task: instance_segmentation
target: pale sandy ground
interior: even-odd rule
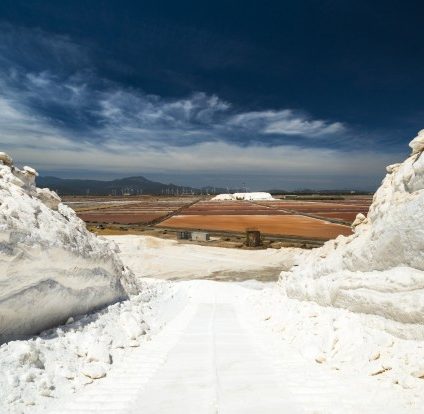
[[[180,243],[174,240],[166,240],[148,236],[130,235],[132,236],[107,236],[107,240],[112,240],[119,246],[121,259],[140,277],[146,277],[170,280],[181,280],[204,279],[239,281],[253,279],[265,281],[276,281],[282,270],[288,270],[293,264],[293,253],[302,253],[302,249],[289,248],[283,249],[249,250],[231,249],[215,247],[205,247],[200,245]]]

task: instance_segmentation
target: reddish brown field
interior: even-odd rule
[[[98,213],[94,212],[82,213],[78,213],[79,217],[86,222],[91,223],[102,223],[125,224],[148,224],[155,220],[165,216],[167,213],[158,214],[138,213],[131,213],[127,212],[119,213],[113,211],[109,212]]]
[[[105,197],[93,198],[81,198],[68,200],[68,204],[75,209],[78,216],[86,222],[91,223],[114,224],[149,224],[156,220],[163,218],[189,204],[196,200],[191,198],[175,198],[133,197],[107,200]]]
[[[324,218],[333,219],[342,221],[347,222],[353,222],[356,217],[358,213],[357,211],[349,211],[329,212],[327,211],[321,212],[322,211],[314,213],[314,216],[318,216]]]
[[[222,201],[218,202],[202,201],[182,210],[180,214],[189,215],[247,215],[251,214],[260,215],[274,215],[285,214],[284,212],[270,207],[247,201],[228,201],[230,202]]]
[[[350,227],[304,216],[294,215],[231,215],[178,215],[170,218],[160,223],[159,226],[164,227],[192,229],[213,230],[243,232],[250,228],[255,228],[266,234],[292,236],[307,238],[329,239],[334,238],[341,234],[348,235],[352,233]]]
[[[221,201],[217,202],[209,201],[202,201],[182,210],[179,214],[184,215],[203,215],[207,216],[216,215],[264,215],[268,216],[279,215],[307,215],[342,222],[352,222],[358,213],[366,214],[369,208],[371,201],[371,197],[365,198],[349,198],[345,200],[315,201],[305,201],[301,200],[297,201],[287,200],[249,202],[251,201]]]
[[[95,224],[150,225],[155,224],[164,227],[226,231],[231,232],[243,232],[248,228],[256,228],[266,234],[307,238],[328,239],[333,238],[340,234],[346,235],[352,233],[347,224],[351,223],[359,212],[366,214],[371,202],[371,197],[348,197],[342,200],[282,200],[249,202],[251,201],[226,201],[216,202],[188,197],[172,197],[164,196],[160,197],[146,196],[124,197],[90,197],[73,197],[64,201],[74,208],[80,218],[88,223]]]
[[[366,215],[372,200],[368,197],[363,199],[352,199],[332,201],[288,201],[282,200],[271,202],[259,202],[263,206],[267,206],[268,208],[287,213],[296,214],[303,214],[349,222],[353,222],[353,221],[358,213],[362,213]]]

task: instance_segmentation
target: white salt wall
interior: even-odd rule
[[[345,308],[353,311],[382,316],[400,324],[386,324],[386,328],[396,334],[414,338],[424,338],[424,308],[424,161],[422,139],[421,133],[411,144],[414,153],[402,163],[387,167],[388,173],[376,193],[367,218],[359,217],[355,223],[355,234],[349,237],[340,236],[335,240],[327,242],[323,247],[313,251],[289,271],[281,273],[281,284],[289,297],[302,300],[311,300],[323,305]]]
[[[13,166],[12,161],[6,154],[0,152],[0,343],[33,334],[62,322],[72,315],[87,313],[93,309],[127,298],[128,293],[136,293],[137,289],[132,274],[122,263],[106,240],[102,240],[87,231],[84,224],[71,209],[60,203],[59,197],[53,192],[35,187],[36,171],[29,167],[20,170]]]

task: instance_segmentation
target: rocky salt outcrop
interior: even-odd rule
[[[424,129],[420,131],[419,131],[418,135],[411,141],[409,145],[412,149],[412,153],[413,155],[421,152],[424,151]]]
[[[281,274],[280,283],[288,296],[295,299],[313,301],[325,306],[333,306],[380,317],[380,325],[396,334],[414,338],[424,338],[424,245],[424,133],[424,129],[410,144],[413,153],[403,163],[391,165],[387,169],[387,174],[375,195],[367,217],[358,216],[353,225],[355,233],[349,237],[340,236],[336,239],[328,242],[321,248],[314,250],[308,255],[302,256],[301,261],[289,271]]]
[[[130,293],[137,293],[137,287],[131,271],[124,267],[110,243],[95,236],[87,231],[85,225],[70,208],[61,203],[58,195],[47,189],[40,189],[35,186],[36,171],[28,166],[20,170],[14,166],[11,157],[4,153],[0,153],[0,343],[27,336],[66,321],[72,315],[83,314],[100,307],[127,298]]]

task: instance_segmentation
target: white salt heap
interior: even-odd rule
[[[412,149],[412,154],[416,154],[422,152],[424,149],[424,130],[420,130],[422,131],[419,131],[418,136],[413,139],[409,144]]]
[[[422,130],[410,145],[413,150],[413,154],[402,163],[389,166],[387,174],[376,194],[367,217],[357,217],[354,223],[355,234],[349,237],[340,236],[335,240],[327,242],[323,247],[312,252],[289,271],[281,274],[281,284],[288,296],[295,299],[314,301],[321,305],[343,308],[356,312],[374,315],[375,324],[396,335],[413,339],[424,339],[424,157],[422,153],[424,149],[424,134]]]
[[[0,413],[18,414],[40,412],[48,412],[46,407],[65,397],[81,391],[88,385],[110,375],[113,368],[149,340],[151,331],[155,329],[156,314],[152,315],[151,303],[155,301],[158,291],[166,295],[166,301],[171,302],[166,285],[158,286],[152,289],[143,283],[143,292],[126,300],[109,306],[97,312],[67,319],[66,324],[43,332],[39,335],[28,340],[11,341],[0,346]]]
[[[224,194],[220,194],[212,198],[211,201],[234,201],[241,200],[239,201],[245,200],[247,201],[274,200],[270,193],[264,192],[254,192],[250,193],[244,193]]]
[[[70,208],[60,203],[60,198],[48,189],[40,189],[35,186],[36,171],[28,166],[21,170],[13,166],[12,160],[6,153],[0,153],[0,344],[13,339],[21,338],[66,321],[70,316],[86,313],[96,308],[127,298],[129,293],[137,293],[137,289],[131,272],[122,263],[106,240],[102,240],[87,231],[85,225]]]

